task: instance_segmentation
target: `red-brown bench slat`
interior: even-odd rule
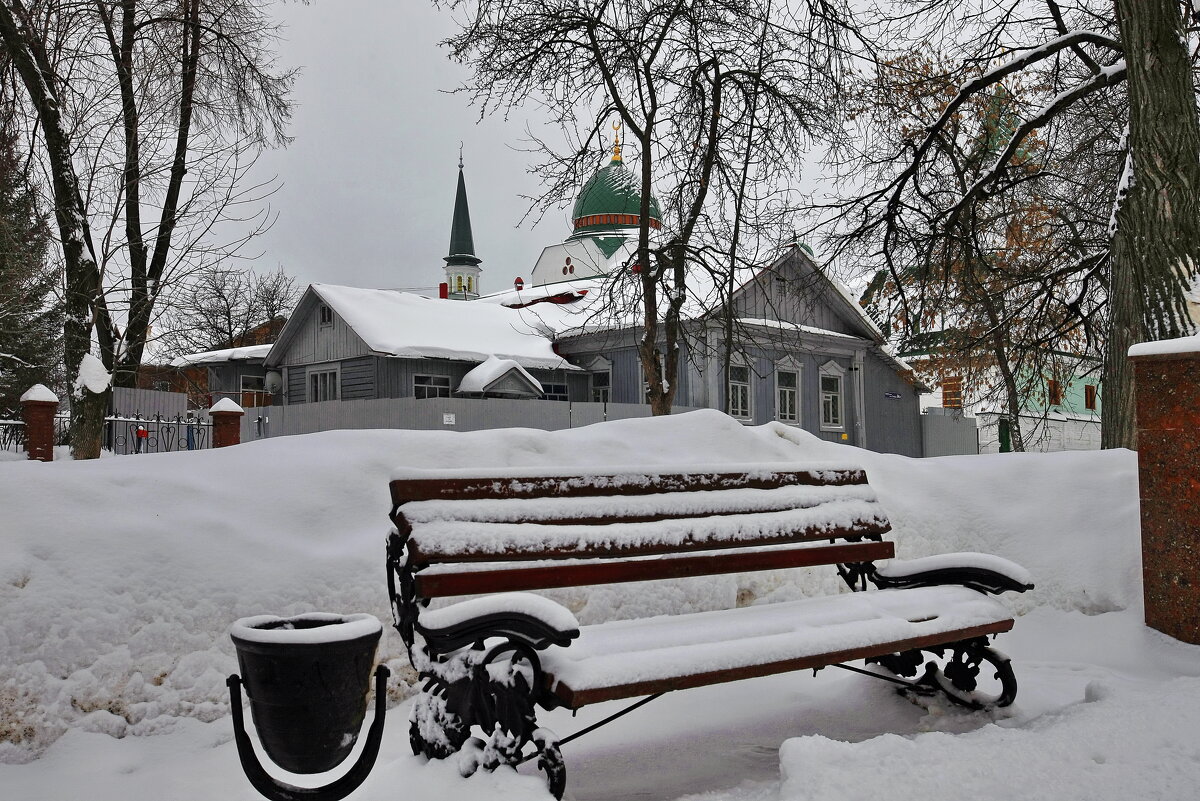
[[[599,545],[585,542],[562,548],[548,549],[511,549],[500,552],[481,550],[451,553],[438,550],[436,542],[423,542],[418,535],[409,541],[409,553],[412,564],[463,563],[552,560],[565,559],[630,557],[777,545],[810,541],[856,538],[868,536],[879,536],[891,530],[890,524],[874,519],[857,521],[854,526],[829,528],[815,527],[751,538],[723,540],[700,539],[669,543],[651,542],[631,544]]]
[[[576,709],[589,704],[764,676],[793,671],[819,668],[871,657],[879,656],[1006,632],[1013,628],[1013,619],[993,623],[886,643],[815,655],[795,659],[621,685],[576,691],[561,683],[556,685],[553,675],[545,675],[546,684],[567,708]]]
[[[823,565],[851,562],[863,562],[894,558],[894,544],[890,542],[864,542],[824,546],[715,554],[664,559],[649,559],[472,571],[457,573],[418,573],[415,578],[417,596],[427,598],[631,582]]]
[[[792,485],[841,486],[867,483],[865,472],[858,469],[767,471],[746,473],[703,472],[671,474],[652,473],[575,476],[509,477],[450,477],[395,479],[389,485],[394,508],[412,500],[462,500],[528,498],[559,498],[616,495],[643,495],[689,491],[713,491],[738,488],[773,489]]]

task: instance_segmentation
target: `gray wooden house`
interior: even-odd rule
[[[547,247],[535,262],[528,287],[515,275],[504,291],[484,293],[481,260],[475,255],[461,167],[441,298],[428,298],[397,291],[315,284],[309,287],[265,360],[266,380],[278,403],[292,404],[363,399],[481,397],[479,382],[463,379],[490,359],[512,361],[513,375],[488,377],[497,397],[532,397],[539,387],[542,399],[567,403],[644,404],[644,386],[634,343],[640,333],[636,297],[638,281],[630,272],[640,206],[634,182],[617,155],[586,184],[575,206],[573,231],[564,242]],[[689,288],[676,405],[719,409],[750,425],[775,421],[807,430],[824,439],[913,456],[923,455],[918,393],[926,390],[905,363],[888,353],[881,333],[845,289],[821,270],[805,247],[793,244],[762,270],[743,272],[727,299],[699,276]],[[651,203],[652,228],[659,228],[657,204]]]

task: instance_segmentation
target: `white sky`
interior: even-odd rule
[[[476,252],[483,260],[482,286],[485,292],[506,288],[517,274],[527,278],[543,246],[562,240],[568,232],[568,210],[548,215],[538,228],[516,227],[529,204],[518,196],[536,192],[537,179],[526,174],[527,156],[516,151],[537,108],[514,109],[507,122],[493,117],[480,122],[464,96],[445,93],[468,76],[465,69],[451,63],[437,43],[453,30],[453,19],[424,0],[387,3],[364,0],[327,0],[310,4],[282,3],[276,7],[277,18],[287,26],[279,51],[281,65],[303,67],[294,90],[296,108],[289,132],[295,138],[290,148],[264,153],[256,169],[259,180],[276,174],[283,185],[270,201],[279,218],[273,229],[245,249],[255,267],[268,270],[280,265],[302,283],[327,282],[374,288],[434,288],[442,278],[442,257],[447,254],[456,181],[459,141],[462,145]]]

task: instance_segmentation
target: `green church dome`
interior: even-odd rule
[[[579,238],[614,229],[635,228],[639,225],[640,205],[639,180],[622,162],[618,148],[609,164],[598,171],[585,185],[575,203],[572,214],[574,230],[570,238]],[[656,200],[651,196],[649,204],[650,224],[651,228],[660,228],[661,212]]]

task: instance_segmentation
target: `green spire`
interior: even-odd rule
[[[448,266],[472,266],[480,264],[482,260],[475,256],[465,183],[462,158],[460,154],[456,199],[454,207],[449,252],[444,259]]]

